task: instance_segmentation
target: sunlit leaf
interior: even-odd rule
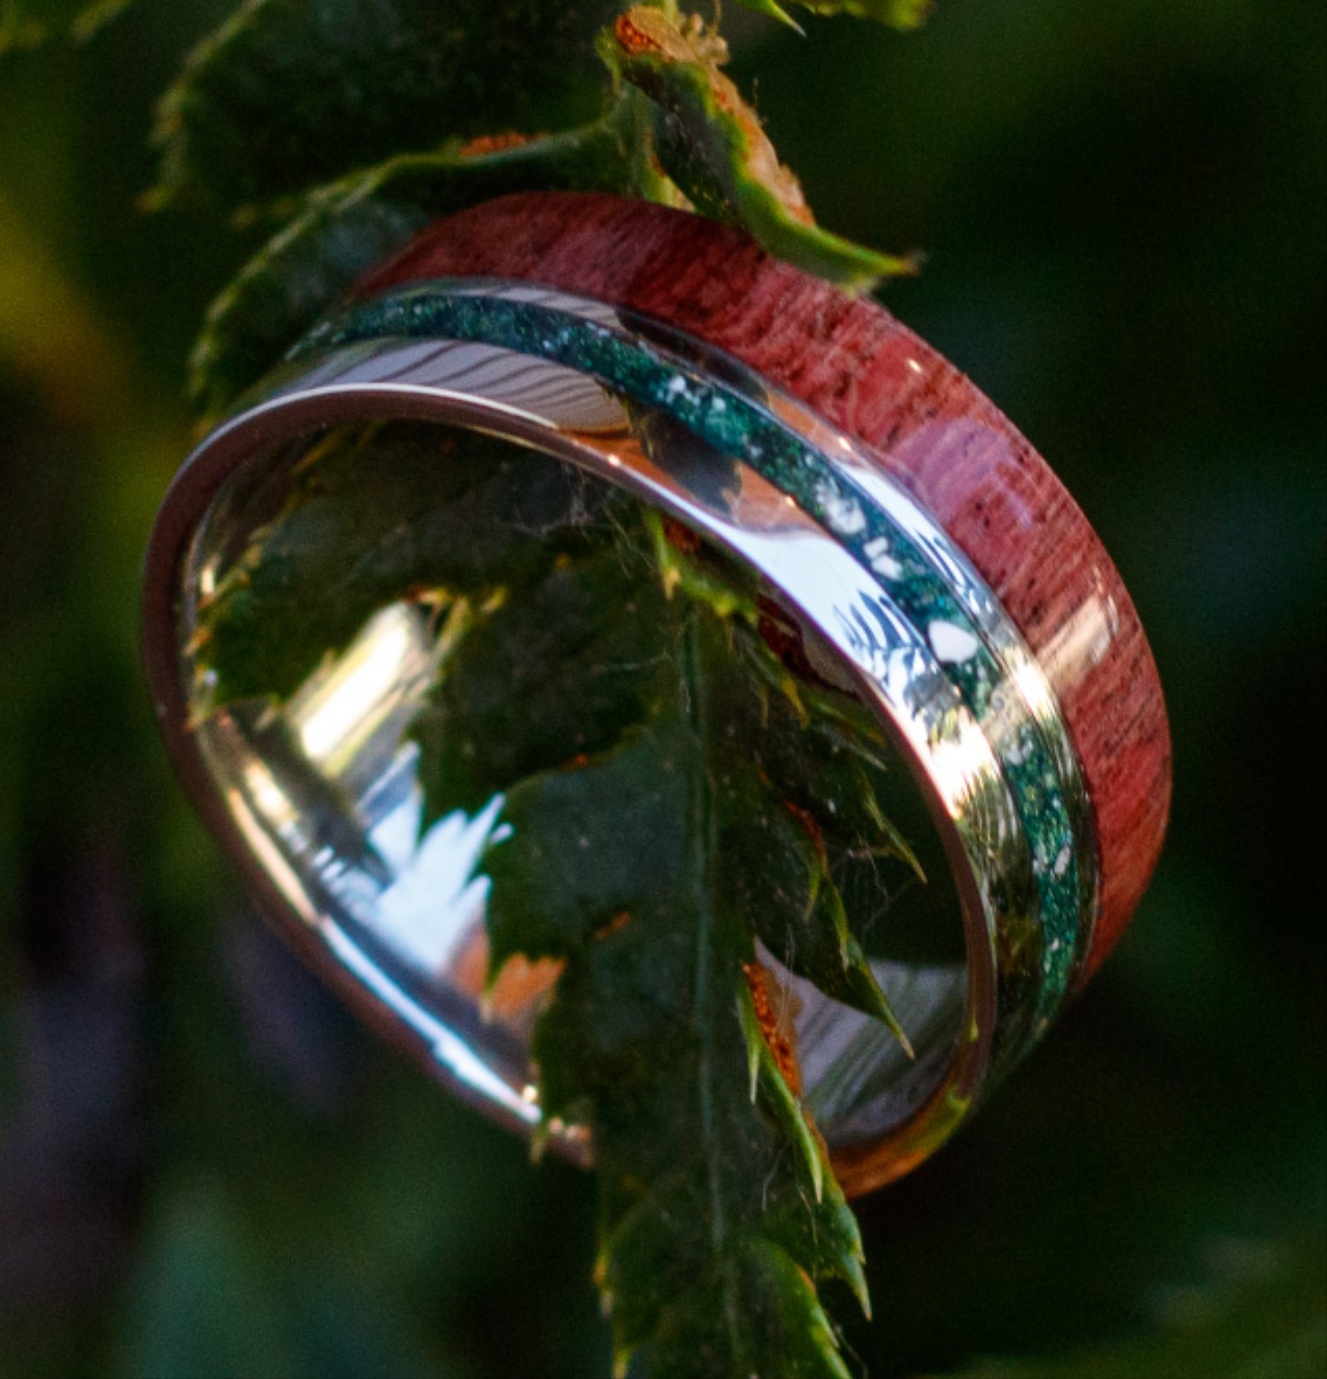
[[[666,173],[698,209],[742,226],[770,253],[849,289],[865,289],[890,276],[915,271],[915,261],[867,249],[817,227],[797,178],[781,162],[754,113],[721,68],[727,57],[727,46],[716,34],[706,31],[695,17],[676,26],[658,10],[636,5],[600,37],[600,51],[618,79],[644,92],[655,108],[654,130],[658,156]]]

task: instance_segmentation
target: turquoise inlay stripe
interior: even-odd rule
[[[444,338],[485,343],[567,366],[671,416],[727,456],[745,461],[828,529],[876,579],[926,640],[973,716],[987,728],[1006,674],[981,632],[922,549],[873,498],[786,423],[725,384],[579,316],[547,306],[421,285],[361,306],[313,330],[293,354],[389,337]],[[1052,753],[1038,724],[1027,714],[993,743],[1031,849],[1043,939],[1040,981],[1035,1002],[1036,1032],[1053,1016],[1066,994],[1088,926],[1083,921],[1077,844],[1063,785]]]

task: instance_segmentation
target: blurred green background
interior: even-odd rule
[[[868,1328],[840,1306],[852,1348],[875,1377],[952,1371],[991,1357],[1040,1357],[1038,1372],[1116,1374],[1318,1376],[1327,1358],[1327,950],[1321,875],[1327,820],[1322,782],[1327,561],[1327,13],[1319,0],[943,1],[926,29],[907,38],[846,21],[811,22],[809,41],[742,17],[735,70],[826,225],[887,249],[925,249],[925,275],[887,290],[887,304],[975,377],[1049,456],[1105,539],[1138,602],[1166,684],[1176,743],[1176,801],[1169,846],[1132,933],[1046,1045],[958,1140],[908,1180],[860,1203],[877,1321]],[[463,1110],[359,1029],[268,936],[182,800],[153,729],[136,662],[138,565],[157,501],[189,441],[183,360],[205,304],[260,239],[195,213],[143,216],[134,201],[153,179],[148,110],[186,47],[230,9],[222,0],[144,0],[93,40],[0,59],[0,1375],[598,1376],[608,1372],[608,1343],[592,1286],[593,1185]]]

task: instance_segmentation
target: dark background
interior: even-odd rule
[[[945,0],[925,31],[907,38],[849,21],[811,22],[808,42],[744,18],[735,70],[826,225],[887,249],[925,249],[925,275],[888,289],[888,305],[977,378],[1053,461],[1113,552],[1150,631],[1176,734],[1176,798],[1169,845],[1133,930],[1087,996],[978,1120],[913,1178],[861,1202],[877,1321],[848,1335],[874,1376],[945,1371],[984,1356],[1115,1355],[1092,1373],[1206,1375],[1202,1344],[1233,1372],[1310,1379],[1327,1350],[1327,1030],[1322,745],[1327,499],[1324,247],[1327,242],[1327,13],[1320,1]],[[177,791],[150,720],[137,665],[138,564],[157,501],[189,441],[182,362],[206,302],[259,240],[196,214],[140,215],[134,199],[153,179],[147,112],[184,48],[228,10],[221,0],[146,0],[92,42],[0,59],[0,1374],[560,1376],[606,1374],[609,1348],[592,1287],[593,1185],[486,1125],[370,1039],[268,937]]]

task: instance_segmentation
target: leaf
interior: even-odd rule
[[[800,33],[804,32],[794,19],[774,0],[736,0],[739,4],[748,9],[775,19]]]
[[[660,11],[637,5],[601,35],[599,50],[617,79],[639,89],[655,106],[654,137],[662,167],[698,210],[744,227],[769,253],[852,290],[868,289],[884,278],[916,271],[916,262],[864,248],[817,227],[796,177],[781,163],[753,111],[721,68],[728,55],[726,44],[693,16],[676,26]]]
[[[625,581],[621,556],[610,544],[577,561],[559,560],[542,580],[478,618],[450,657],[449,666],[412,731],[423,752],[423,771],[447,806],[474,812],[524,778],[612,748],[645,718],[661,662],[654,629],[663,614],[663,592],[650,580]],[[568,817],[543,820],[533,831],[548,838],[570,826]],[[550,905],[560,903],[562,877],[550,874],[545,892]]]
[[[924,23],[932,7],[933,0],[791,0],[795,4],[821,15],[843,15],[874,20],[901,30],[915,29]]]
[[[830,846],[847,846],[866,835],[875,838],[881,854],[903,861],[923,884],[926,878],[916,854],[880,813],[877,799],[891,752],[879,723],[855,695],[851,682],[829,678],[840,674],[833,653],[760,591],[750,571],[706,545],[682,526],[648,510],[643,519],[653,541],[651,554],[666,593],[702,602],[730,624],[734,659],[756,692],[745,699],[748,720],[738,730],[756,744],[755,763],[779,795],[796,812],[815,811],[825,816],[820,829]]]
[[[776,1376],[782,1379],[849,1379],[850,1372],[838,1351],[836,1332],[820,1304],[809,1276],[784,1249],[759,1239],[736,1249],[718,1306],[666,1309],[657,1335],[645,1350],[648,1371],[653,1375],[706,1376],[722,1379],[737,1375]]]
[[[911,267],[841,242],[814,227],[795,179],[781,167],[754,117],[716,66],[725,54],[722,44],[691,26],[687,40],[674,28],[670,42],[702,56],[687,69],[697,85],[693,95],[719,123],[699,126],[703,138],[683,137],[679,121],[632,88],[631,95],[646,107],[642,123],[631,99],[620,100],[608,118],[554,135],[490,134],[438,144],[434,125],[430,151],[397,154],[314,189],[281,208],[291,218],[212,304],[191,360],[191,392],[204,419],[215,419],[368,270],[385,259],[432,220],[504,193],[550,188],[632,192],[674,202],[680,195],[651,155],[656,135],[665,161],[701,208],[747,225],[773,251],[826,276],[849,282]],[[264,0],[242,25],[238,18],[212,41],[218,52],[199,55],[163,108],[182,102],[189,111],[214,79],[226,91],[231,77],[247,93],[266,71],[262,37],[245,26],[296,24],[287,0]],[[281,54],[287,81],[318,88],[320,101],[353,105],[357,66],[321,68],[328,55],[308,36]],[[356,141],[331,139],[317,139],[319,157],[305,181],[360,161]],[[167,169],[186,154],[194,118],[162,117],[179,128],[165,139]],[[703,165],[707,150],[736,158],[726,191]],[[155,200],[170,200],[189,179],[167,172]],[[652,33],[667,22],[654,10],[630,19]],[[491,128],[508,127],[512,112],[493,107]],[[277,121],[291,118],[290,103],[283,88]],[[475,129],[467,120],[441,125],[443,131]],[[255,64],[258,75],[239,80],[245,63]],[[248,143],[234,158],[251,165]],[[223,163],[209,154],[207,167]]]
[[[572,472],[499,442],[468,434],[460,444],[452,433],[428,424],[396,423],[334,432],[302,463],[279,515],[256,531],[247,550],[227,572],[200,611],[200,659],[207,691],[199,709],[206,712],[239,699],[262,697],[278,702],[287,699],[327,656],[343,648],[376,610],[400,598],[426,595],[441,607],[461,595],[483,603],[548,567],[562,551],[582,544],[587,515],[581,488]],[[271,477],[274,488],[292,481],[283,473]]]
[[[686,879],[686,863],[678,831],[668,826],[685,808],[685,779],[674,764],[660,757],[658,740],[639,730],[587,765],[576,759],[563,768],[523,781],[509,791],[502,819],[520,843],[494,848],[486,866],[501,899],[493,907],[488,924],[494,971],[511,956],[568,958],[635,909],[667,907],[673,889]],[[619,841],[605,845],[611,835]]]
[[[439,679],[411,729],[430,816],[501,800],[501,822],[482,864],[489,881],[490,984],[513,958],[554,961],[561,973],[535,1024],[532,1047],[546,1126],[561,1120],[591,1127],[601,1185],[600,1281],[611,1310],[620,1366],[639,1353],[654,1375],[846,1374],[815,1282],[837,1277],[867,1306],[860,1236],[801,1095],[794,1034],[775,1008],[777,972],[758,966],[756,938],[830,993],[890,1020],[832,878],[830,846],[890,850],[888,826],[864,802],[885,749],[880,730],[845,691],[814,677],[817,652],[770,633],[770,601],[752,574],[615,490],[574,479],[558,462],[478,438],[442,455],[441,431],[398,425],[341,433],[295,470],[295,488],[205,606],[199,656],[216,702],[236,693],[287,696],[380,607],[410,594],[456,610]]]
[[[446,0],[373,0],[249,0],[192,54],[158,107],[154,139],[163,153],[156,199],[161,202],[198,192],[228,205],[246,205],[302,192],[357,167],[370,167],[408,151],[437,149],[446,138],[471,138],[501,130],[534,133],[573,127],[598,115],[603,93],[593,58],[592,34],[616,12],[614,0]]]
[[[734,836],[718,840],[728,856],[740,856],[743,848],[751,849],[748,865],[733,867],[725,876],[726,900],[733,913],[742,917],[776,958],[793,972],[813,982],[823,993],[885,1022],[911,1056],[911,1045],[895,1018],[857,939],[851,933],[842,897],[830,876],[827,853],[807,829],[819,830],[815,822],[787,804],[773,808],[769,790],[762,789],[755,771],[740,777],[741,804]]]
[[[832,1260],[810,1245],[821,1210],[834,1219],[841,1197],[824,1161],[824,1151],[775,1070],[766,1074],[775,1114],[752,1110],[738,992],[743,964],[753,956],[750,932],[722,912],[717,872],[727,864],[710,820],[730,803],[706,764],[728,741],[721,718],[711,719],[707,680],[728,662],[726,633],[711,611],[674,605],[668,631],[689,671],[682,682],[662,679],[650,729],[603,759],[518,785],[509,796],[510,837],[491,851],[491,931],[496,938],[519,923],[524,951],[557,952],[567,963],[533,1040],[545,1113],[592,1126],[598,1170],[614,1186],[606,1191],[600,1273],[614,1319],[620,1362],[639,1349],[653,1375],[845,1374],[832,1328],[813,1292],[813,1275],[852,1275],[861,1262],[855,1230]],[[569,926],[563,906],[534,899],[552,879],[580,891],[581,923]],[[811,1233],[768,1231],[771,1208],[782,1227],[793,1204],[812,1221]],[[802,1170],[779,1173],[791,1135]],[[842,1223],[826,1219],[825,1238]]]
[[[897,29],[909,30],[918,27],[924,22],[932,6],[932,0],[789,0],[794,4],[818,14],[827,16],[842,14],[879,21]],[[800,27],[774,0],[737,0],[745,7],[779,20],[801,32]]]
[[[9,49],[34,47],[55,34],[67,33],[80,40],[85,40],[129,6],[131,0],[57,0],[0,0],[0,57]]]
[[[622,191],[628,187],[628,167],[616,132],[606,121],[562,134],[532,138],[483,138],[463,144],[454,141],[435,152],[402,155],[317,189],[306,197],[291,220],[243,269],[212,305],[191,359],[191,394],[204,417],[217,417],[327,310],[341,300],[359,278],[398,249],[430,221],[492,197],[511,192],[545,189]]]
[[[766,991],[762,970],[758,964],[747,964],[744,969],[746,981],[738,984],[737,1007],[746,1046],[751,1102],[763,1093],[768,1109],[800,1152],[800,1161],[805,1164],[816,1202],[823,1201],[825,1158],[822,1145],[812,1123],[799,1104],[800,1075],[790,1082],[790,1073],[796,1073],[796,1064],[786,1037],[781,1037],[773,1014],[762,1000],[762,1009],[758,1011],[755,1001],[757,991],[764,999]]]
[[[511,833],[489,853],[491,937],[496,968],[512,953],[556,957],[566,964],[533,1040],[545,1115],[589,1124],[606,1189],[600,1273],[614,1322],[620,1364],[639,1349],[654,1375],[845,1374],[832,1328],[814,1294],[813,1277],[842,1276],[863,1295],[859,1239],[815,1129],[765,1039],[743,974],[754,959],[754,928],[732,896],[771,861],[758,813],[779,808],[773,797],[752,798],[751,738],[733,731],[756,713],[764,688],[749,678],[732,652],[732,629],[714,606],[742,606],[741,595],[719,600],[711,580],[668,580],[672,594],[653,634],[673,651],[653,676],[654,703],[646,723],[608,751],[510,788],[503,818]],[[751,1063],[762,1095],[752,1111]]]

